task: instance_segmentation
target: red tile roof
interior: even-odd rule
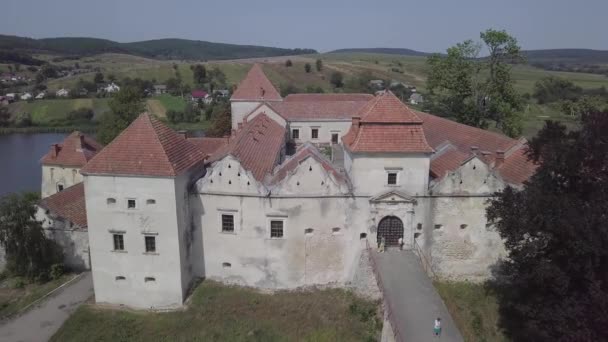
[[[337,170],[334,167],[316,147],[309,143],[306,143],[299,147],[295,154],[288,159],[282,164],[279,167],[275,172],[271,181],[271,184],[276,184],[285,178],[288,174],[292,172],[305,160],[310,157],[316,160],[326,171],[334,176],[337,181],[345,182],[347,178]]]
[[[231,139],[229,144],[219,148],[210,160],[210,162],[221,160],[227,155],[231,155],[240,161],[243,168],[251,172],[258,181],[263,181],[265,176],[272,173],[273,168],[280,160],[281,152],[284,147],[285,141],[285,128],[270,118],[266,114],[262,113],[247,122],[243,128],[237,132],[235,137]]]
[[[504,162],[496,168],[504,180],[512,184],[521,184],[532,176],[536,171],[538,165],[529,160],[525,153],[526,151],[526,147],[521,147],[505,158]]]
[[[325,100],[316,102],[312,101],[301,101],[279,102],[269,104],[269,106],[278,112],[281,116],[290,121],[313,120],[350,120],[357,111],[367,103],[364,101],[333,101]]]
[[[90,137],[87,136],[77,131],[75,131],[65,138],[62,143],[52,145],[50,151],[41,158],[41,163],[45,165],[55,165],[75,167],[83,167],[97,152],[103,148],[103,146]]]
[[[221,147],[228,144],[228,138],[204,137],[190,137],[186,139],[191,142],[197,146],[201,152],[210,157],[215,152]]]
[[[194,90],[191,92],[191,96],[194,98],[204,98],[209,94],[206,91],[198,89],[199,90]]]
[[[82,173],[87,174],[141,175],[149,176],[172,177],[178,175],[198,163],[203,161],[206,155],[194,144],[162,123],[153,116],[143,113],[135,120],[117,137],[99,153],[83,168]]]
[[[446,175],[450,171],[456,170],[467,159],[472,155],[463,152],[455,148],[452,148],[442,153],[438,156],[431,159],[430,166],[430,172],[432,177],[436,178],[440,178]]]
[[[344,101],[367,102],[375,97],[371,94],[359,93],[326,93],[317,94],[303,93],[299,94],[291,94],[285,97],[284,101],[287,102],[312,101],[310,102],[333,101]]]
[[[374,152],[429,153],[434,150],[427,143],[422,127],[420,119],[391,92],[387,92],[369,101],[358,113],[363,115],[360,119],[354,118],[350,129],[343,139],[344,144],[347,149],[354,152]]]
[[[50,211],[54,214],[68,220],[81,228],[86,229],[87,227],[87,220],[84,189],[84,183],[79,183],[43,199],[39,202],[39,206]]]
[[[239,83],[230,100],[253,100],[257,101],[261,100],[274,101],[281,101],[282,99],[279,93],[265,75],[262,70],[259,64],[254,64],[244,79]]]

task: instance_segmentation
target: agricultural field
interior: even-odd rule
[[[108,103],[109,99],[103,98],[85,98],[81,99],[59,99],[37,100],[31,102],[21,101],[10,104],[9,110],[13,116],[24,112],[30,114],[34,125],[43,126],[52,125],[67,118],[67,114],[73,110],[81,108],[89,108],[93,110],[95,114],[94,118],[98,117],[104,113],[110,110]]]
[[[271,295],[240,287],[233,287],[206,280],[194,292],[187,309],[173,312],[159,313],[132,311],[116,308],[100,308],[93,305],[85,305],[79,308],[57,332],[50,341],[241,341],[379,341],[382,324],[379,303],[367,301],[341,289],[298,291],[281,291]]]

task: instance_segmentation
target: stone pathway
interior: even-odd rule
[[[405,342],[446,341],[462,342],[463,339],[440,296],[436,291],[430,279],[423,269],[419,259],[412,251],[390,250],[384,253],[372,252],[383,287],[386,302],[390,302],[392,310],[393,320],[399,326],[392,328],[399,332]],[[433,323],[438,316],[442,321],[442,335],[438,338],[433,335]]]
[[[80,305],[94,294],[91,272],[87,272],[78,279],[31,308],[24,314],[0,325],[0,341],[23,342],[37,342],[48,341],[67,319]]]

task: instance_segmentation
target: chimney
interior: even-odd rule
[[[243,125],[242,121],[241,123],[240,121],[237,125],[239,131],[242,129]]]
[[[479,147],[475,146],[471,146],[470,149],[471,149],[471,153],[476,156],[477,156],[479,151]]]
[[[84,136],[82,133],[78,133],[78,139],[76,147],[76,150],[80,152],[82,151],[85,145]]]
[[[188,138],[188,132],[185,130],[180,130],[176,132],[183,138],[186,139]]]
[[[497,150],[496,152],[495,163],[494,167],[496,168],[503,164],[505,159],[505,152],[501,150]]]
[[[51,156],[54,158],[56,158],[59,152],[59,145],[57,144],[52,144],[51,147]]]
[[[352,122],[351,126],[353,129],[355,133],[357,133],[359,129],[360,123],[361,118],[358,116],[353,116],[352,118]]]

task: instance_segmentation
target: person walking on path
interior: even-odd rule
[[[441,318],[438,317],[434,322],[434,324],[433,331],[435,336],[438,337],[441,335]]]

